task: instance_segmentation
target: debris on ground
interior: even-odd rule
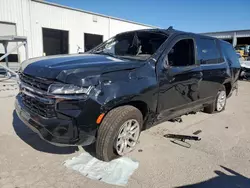
[[[14,79],[0,79],[0,98],[6,98],[16,96],[19,90],[19,88],[16,80]]]
[[[200,137],[196,136],[183,135],[177,134],[167,134],[163,136],[167,138],[171,138],[174,140],[171,140],[172,143],[188,148],[192,147],[191,146],[191,144],[186,142],[186,140],[190,140],[199,141],[202,139]],[[199,133],[196,134],[198,134],[201,132],[195,131]]]
[[[197,135],[201,133],[203,131],[200,130],[198,130],[194,132],[193,135]]]
[[[183,121],[181,117],[177,117],[168,121],[173,122],[175,122],[182,123]]]
[[[164,137],[169,138],[177,139],[182,141],[185,142],[185,140],[192,140],[199,141],[202,139],[200,137],[196,136],[183,135],[177,134],[167,134],[165,135],[164,136]]]

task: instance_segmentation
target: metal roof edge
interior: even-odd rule
[[[237,30],[225,31],[211,32],[199,33],[202,34],[214,34],[227,33],[241,32],[245,32],[249,31],[250,33],[250,29],[246,29],[244,30]]]
[[[132,21],[120,18],[110,16],[102,14],[96,13],[90,11],[86,11],[81,9],[71,7],[50,2],[38,0],[30,0],[38,3],[40,3],[48,5],[55,6],[61,8],[63,8],[71,10],[85,13],[94,15],[103,17],[112,19],[120,21],[122,21],[135,24],[148,27],[155,28],[160,28],[155,26],[144,24],[137,22]]]

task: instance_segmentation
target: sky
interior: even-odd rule
[[[200,33],[205,32],[220,31],[237,30],[250,29],[250,0],[46,0],[51,2],[98,13],[129,20],[137,22],[162,28],[167,28],[172,25],[176,29],[180,30]]]

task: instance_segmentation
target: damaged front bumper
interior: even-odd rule
[[[87,109],[80,109],[85,104],[92,101],[73,101],[69,100],[58,102],[55,106],[55,111],[56,117],[45,118],[38,114],[31,111],[24,103],[22,98],[21,93],[17,95],[15,103],[15,109],[18,116],[27,126],[35,132],[43,139],[52,144],[59,146],[74,146],[79,145],[84,146],[89,145],[95,142],[97,126],[94,120],[95,117],[91,116]]]

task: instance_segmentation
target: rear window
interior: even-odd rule
[[[201,64],[214,64],[222,62],[222,59],[215,40],[213,39],[202,38],[198,40],[198,54],[201,61]]]
[[[225,58],[229,64],[234,65],[240,65],[239,58],[232,45],[228,43],[224,42],[221,42],[222,51]]]

